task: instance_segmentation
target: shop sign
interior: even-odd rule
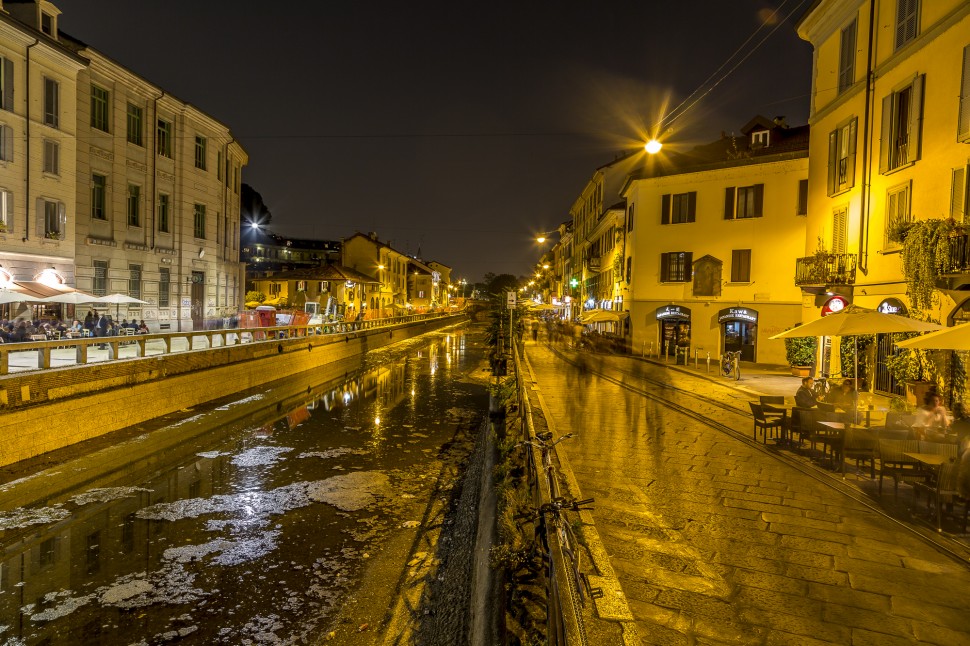
[[[731,321],[741,321],[753,323],[757,323],[758,319],[758,311],[749,308],[737,307],[722,309],[718,314],[718,322],[719,324]]]
[[[907,315],[907,308],[899,299],[893,298],[887,298],[878,305],[877,310],[882,313],[888,314]]]
[[[656,318],[659,320],[690,320],[691,316],[691,312],[689,308],[675,305],[669,305],[657,308],[656,313]]]
[[[824,316],[839,312],[845,308],[848,304],[847,300],[840,296],[832,296],[823,306],[821,310],[821,315]]]

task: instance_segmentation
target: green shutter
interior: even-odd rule
[[[735,187],[727,187],[725,193],[725,200],[724,219],[733,219],[735,212]]]
[[[692,191],[688,193],[688,222],[695,222],[696,218],[696,205],[697,191]]]
[[[671,202],[671,194],[665,194],[662,196],[661,215],[661,224],[670,224]]]
[[[963,53],[962,77],[958,126],[958,140],[963,141],[970,139],[970,44],[964,48]]]

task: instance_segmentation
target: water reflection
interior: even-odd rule
[[[315,634],[364,567],[366,553],[406,520],[421,517],[421,497],[428,494],[438,467],[432,458],[453,432],[456,420],[476,418],[485,407],[484,387],[459,380],[461,370],[479,357],[478,350],[466,354],[465,333],[452,333],[374,354],[361,370],[313,384],[291,383],[202,412],[124,444],[124,465],[107,459],[108,451],[91,454],[0,488],[12,503],[0,515],[0,640],[7,644],[154,643],[178,639],[182,643],[256,643],[267,640],[298,641]],[[42,500],[32,500],[38,477],[55,484],[59,477],[101,461],[105,464],[79,487]]]

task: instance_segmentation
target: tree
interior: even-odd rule
[[[508,274],[497,274],[489,273],[485,275],[486,285],[486,291],[491,294],[501,294],[508,291],[517,291],[519,283],[519,279],[512,275]]]

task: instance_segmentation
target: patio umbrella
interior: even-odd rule
[[[854,360],[855,366],[854,374],[858,379],[858,335],[935,331],[941,329],[940,325],[909,318],[895,314],[887,314],[874,310],[853,305],[849,305],[842,311],[829,315],[775,335],[770,339],[778,339],[802,337],[835,336],[852,336],[855,344]]]
[[[99,303],[99,298],[93,295],[78,291],[69,291],[40,299],[38,300],[42,302],[78,305],[94,303]]]
[[[36,302],[41,299],[19,292],[5,289],[0,289],[0,304],[7,304],[25,302]]]
[[[116,304],[116,319],[119,315],[120,309],[120,304],[147,304],[147,302],[124,294],[116,293],[97,298],[94,302],[102,304]]]
[[[898,342],[896,345],[901,348],[914,349],[966,350],[970,350],[970,325],[960,325],[935,332]]]

